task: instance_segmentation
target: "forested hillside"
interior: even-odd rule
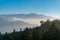
[[[1,34],[1,31],[0,34],[0,40],[60,40],[60,21],[59,20],[55,20],[51,22],[52,21],[47,20],[46,22],[42,21],[40,22],[41,24],[41,26],[39,26],[32,28],[27,28],[23,31],[22,32],[20,28],[20,31],[16,32],[15,29],[14,29],[12,33],[8,33],[6,32],[5,34]]]

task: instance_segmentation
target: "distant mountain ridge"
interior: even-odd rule
[[[28,27],[32,28],[38,26],[37,23],[37,21],[39,25],[40,23],[40,19],[45,19],[43,20],[48,19],[53,19],[53,17],[42,15],[35,14],[31,13],[32,14],[10,14],[4,15],[0,15],[0,31],[3,32],[12,32],[13,29],[19,30],[20,28],[24,28]],[[35,20],[36,20],[36,21],[35,22]],[[32,23],[32,24],[31,25],[31,23]],[[35,24],[34,25],[34,23],[35,23]]]
[[[13,14],[1,15],[1,17],[14,17],[23,18],[27,19],[25,18],[33,18],[37,19],[35,18],[45,19],[54,18],[50,16],[40,15],[31,13],[29,14]]]

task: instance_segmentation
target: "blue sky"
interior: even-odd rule
[[[22,14],[34,13],[48,15],[49,16],[60,17],[60,0],[0,0],[0,15],[3,14],[21,14],[24,13]]]

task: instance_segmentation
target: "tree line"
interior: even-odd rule
[[[53,21],[51,26],[48,31],[42,31],[44,32],[40,31],[39,27],[41,26],[37,27],[33,28],[34,29],[27,28],[23,31],[16,32],[15,29],[14,29],[12,33],[8,33],[6,32],[5,34],[1,34],[1,31],[0,34],[0,40],[60,40],[60,32],[55,25],[54,21]],[[47,20],[47,22],[48,22],[48,21]],[[46,23],[45,22],[45,24],[46,24]]]

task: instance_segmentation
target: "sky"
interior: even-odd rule
[[[49,16],[58,17],[60,17],[60,0],[0,0],[0,15],[9,14],[27,14],[31,13],[42,14]]]

